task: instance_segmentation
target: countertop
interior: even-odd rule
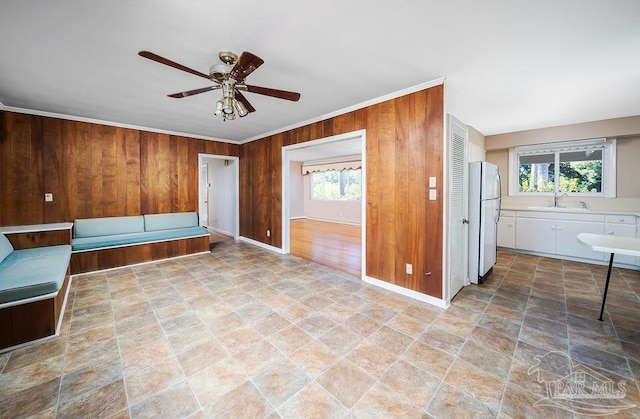
[[[589,209],[560,207],[560,208],[551,207],[535,206],[528,207],[522,206],[504,206],[500,209],[503,211],[525,211],[546,212],[565,213],[586,214],[609,215],[627,215],[640,217],[640,212],[632,211],[608,210],[599,210],[601,209],[593,210]]]

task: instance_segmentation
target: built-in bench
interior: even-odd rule
[[[73,230],[71,264],[71,273],[75,274],[89,272],[198,253],[209,252],[209,235],[207,229],[198,225],[198,218],[195,212],[154,214],[135,216],[75,219]]]
[[[69,285],[69,266],[71,254],[71,245],[48,246],[35,248],[16,250],[4,234],[0,233],[0,353],[25,343],[55,335],[59,332],[65,302]]]

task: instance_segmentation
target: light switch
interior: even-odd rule
[[[437,193],[436,189],[430,189],[429,192],[429,200],[436,200],[437,198]]]
[[[429,187],[431,188],[435,188],[437,186],[436,183],[436,177],[429,177]]]
[[[45,193],[45,202],[52,202],[53,200],[53,194],[51,193]]]

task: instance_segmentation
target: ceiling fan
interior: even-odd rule
[[[192,74],[214,82],[212,86],[176,93],[167,95],[173,98],[182,98],[222,88],[222,98],[216,102],[214,114],[222,117],[224,121],[236,119],[236,115],[243,117],[256,110],[241,92],[249,92],[297,102],[300,97],[299,93],[245,84],[245,78],[264,63],[262,59],[249,52],[243,52],[240,57],[230,51],[221,51],[218,56],[223,63],[211,65],[208,75],[192,69],[148,51],[141,51],[137,54],[145,58]]]

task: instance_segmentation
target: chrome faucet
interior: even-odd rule
[[[554,207],[558,207],[558,203],[559,199],[563,197],[568,196],[568,195],[566,192],[559,195],[556,192],[554,195]]]

